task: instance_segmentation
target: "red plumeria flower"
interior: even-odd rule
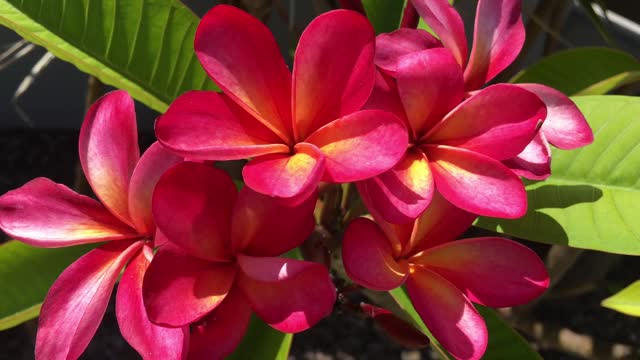
[[[221,358],[228,354],[238,345],[246,330],[252,310],[269,325],[280,331],[293,333],[305,330],[330,313],[337,296],[327,269],[322,264],[277,257],[301,244],[313,231],[315,224],[313,212],[317,196],[311,196],[297,206],[288,206],[277,200],[253,191],[246,186],[238,193],[231,179],[222,171],[203,164],[184,162],[167,171],[159,181],[153,196],[153,213],[158,227],[169,240],[155,256],[145,276],[143,288],[144,301],[150,318],[156,323],[179,327],[194,324],[195,330],[190,337],[189,358]]]
[[[368,288],[381,291],[388,291],[405,284],[410,298],[419,315],[439,343],[456,358],[468,360],[480,359],[486,348],[488,340],[487,328],[482,317],[471,302],[493,307],[507,307],[525,303],[540,295],[548,286],[549,279],[543,263],[532,250],[516,242],[496,237],[485,237],[454,240],[470,226],[476,216],[453,206],[437,193],[430,206],[414,223],[399,225],[388,223],[373,211],[375,222],[366,218],[359,218],[349,224],[344,235],[342,253],[346,272],[353,281]]]
[[[27,244],[42,247],[62,247],[88,243],[109,242],[83,256],[67,268],[50,288],[41,310],[35,353],[36,359],[76,359],[81,355],[95,333],[104,314],[113,288],[123,268],[129,263],[119,284],[116,301],[116,315],[123,337],[146,359],[180,359],[185,342],[184,329],[160,327],[150,322],[144,308],[142,298],[142,279],[151,259],[153,242],[159,242],[151,212],[151,196],[155,184],[165,170],[182,160],[155,142],[141,158],[138,143],[134,103],[125,91],[114,91],[98,100],[89,110],[80,132],[79,151],[82,168],[91,187],[102,203],[79,194],[46,178],[38,178],[0,197],[0,228],[11,236]]]
[[[420,15],[439,37],[441,42],[424,30],[408,29],[401,29],[391,33],[378,35],[375,64],[389,74],[394,75],[399,62],[403,56],[412,52],[443,46],[451,51],[460,67],[464,70],[464,86],[466,91],[472,92],[481,88],[514,61],[518,55],[525,41],[525,31],[521,17],[521,0],[479,0],[476,15],[473,48],[467,63],[468,49],[463,23],[460,16],[447,0],[411,0]],[[514,172],[529,179],[540,180],[549,177],[551,154],[548,142],[561,149],[573,149],[593,143],[593,133],[586,120],[575,104],[567,96],[552,88],[538,84],[517,84],[521,87],[538,95],[547,105],[547,117],[538,135],[520,154],[505,162]]]
[[[289,72],[273,36],[261,22],[237,8],[221,5],[215,7],[204,16],[196,32],[195,51],[203,67],[225,94],[195,90],[179,97],[156,123],[156,135],[161,143],[178,154],[194,159],[226,160],[252,158],[242,171],[245,183],[254,190],[264,194],[285,198],[305,197],[315,190],[319,181],[346,182],[361,180],[380,174],[395,165],[405,151],[407,135],[405,127],[391,114],[377,110],[359,111],[370,94],[374,83],[375,69],[373,62],[375,34],[367,19],[358,13],[345,10],[332,11],[316,18],[302,34],[295,56],[293,74]]]
[[[517,86],[506,84],[492,85],[463,101],[464,95],[462,71],[449,51],[443,47],[405,54],[396,68],[396,81],[379,73],[378,80],[367,106],[391,111],[406,122],[410,130],[409,146],[402,160],[390,170],[376,177],[357,183],[360,193],[371,198],[371,206],[390,222],[409,223],[427,208],[436,189],[448,200],[460,208],[479,215],[509,218],[516,218],[526,214],[527,202],[525,189],[520,179],[500,162],[519,154],[536,134],[538,125],[546,116],[545,106],[537,96]]]

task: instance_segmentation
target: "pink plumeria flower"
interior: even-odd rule
[[[374,83],[375,69],[373,62],[375,37],[373,29],[365,17],[353,11],[339,10],[323,14],[311,22],[300,38],[294,61],[293,74],[289,72],[273,36],[261,22],[237,8],[221,5],[215,7],[204,16],[196,32],[195,51],[203,67],[225,93],[197,91],[187,93],[178,98],[156,124],[156,134],[160,142],[175,153],[194,159],[226,160],[252,158],[242,171],[245,183],[254,190],[267,195],[285,198],[304,198],[316,189],[319,181],[336,182],[358,181],[380,174],[395,165],[405,151],[407,135],[405,127],[393,115],[379,110],[359,111],[370,95]]]
[[[467,62],[468,50],[464,27],[461,17],[447,0],[411,0],[418,13],[439,37],[441,42],[424,30],[408,29],[400,29],[392,33],[379,35],[376,40],[376,65],[390,75],[394,75],[400,60],[403,56],[412,52],[444,46],[452,52],[458,64],[464,71],[464,87],[466,92],[472,92],[481,88],[512,63],[518,55],[525,41],[525,31],[521,17],[521,0],[479,0],[476,15],[473,48]],[[547,117],[535,139],[518,155],[505,162],[514,172],[529,179],[540,180],[549,176],[551,155],[549,143],[561,149],[573,149],[593,143],[593,133],[586,120],[575,104],[567,96],[552,88],[538,84],[517,84],[521,87],[538,95],[547,105]]]
[[[402,225],[388,223],[372,210],[375,222],[367,218],[360,218],[351,222],[345,231],[342,252],[345,269],[348,275],[354,282],[371,289],[382,291],[389,291],[404,284],[416,310],[433,335],[447,351],[457,359],[471,360],[480,359],[485,351],[488,341],[487,328],[482,317],[474,307],[473,303],[494,307],[505,307],[523,304],[538,296],[548,287],[549,279],[543,263],[532,250],[516,242],[496,237],[485,237],[454,240],[472,224],[476,216],[454,206],[436,193],[430,207],[413,223]]]
[[[317,196],[311,196],[296,206],[290,206],[245,187],[238,193],[231,179],[224,172],[204,164],[185,162],[170,169],[159,181],[153,196],[153,213],[158,227],[169,240],[155,256],[145,276],[143,288],[143,297],[150,319],[156,323],[178,327],[193,324],[195,329],[190,335],[189,359],[215,359],[225,357],[238,345],[247,328],[250,315],[253,311],[269,325],[280,331],[292,333],[307,329],[331,312],[336,298],[336,293],[327,269],[323,264],[277,257],[301,244],[313,231],[315,224],[313,213]]]
[[[81,355],[95,333],[105,312],[112,290],[123,268],[129,263],[119,284],[116,301],[116,315],[123,337],[146,359],[181,359],[185,342],[185,329],[160,327],[150,322],[144,308],[142,298],[142,279],[151,259],[153,242],[159,240],[151,213],[151,196],[155,184],[165,170],[182,160],[155,142],[140,158],[138,143],[134,103],[125,91],[114,91],[98,100],[89,110],[80,132],[79,151],[82,168],[90,185],[100,202],[74,192],[64,185],[57,184],[46,178],[38,178],[0,197],[0,228],[12,237],[30,245],[42,247],[62,247],[89,243],[108,242],[83,256],[66,269],[49,290],[41,310],[36,343],[35,357],[42,360],[75,359]]]
[[[395,80],[380,73],[374,90],[366,107],[379,108],[392,112],[405,121],[410,130],[409,145],[402,160],[391,169],[380,175],[358,183],[360,193],[371,198],[371,206],[388,221],[399,223],[411,222],[427,208],[436,189],[449,201],[460,208],[479,215],[508,218],[516,218],[526,214],[527,198],[521,179],[500,162],[519,154],[535,136],[539,125],[546,115],[545,105],[537,96],[517,86],[506,84],[493,85],[482,90],[472,97],[464,99],[462,71],[449,51],[442,47],[410,53],[403,56],[396,68]]]

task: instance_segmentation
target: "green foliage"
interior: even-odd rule
[[[77,1],[55,0],[0,0],[0,24],[9,27],[29,41],[45,47],[57,57],[73,64],[82,71],[95,76],[105,83],[127,91],[135,98],[157,111],[165,111],[170,102],[183,92],[193,89],[217,90],[216,86],[207,76],[196,59],[193,49],[193,40],[199,18],[178,0],[93,0]]]
[[[78,258],[96,246],[89,245],[52,249],[37,248],[12,240],[0,245],[0,284],[2,284],[2,296],[0,296],[0,330],[13,327],[38,316],[44,298],[50,287],[62,271]]]
[[[552,149],[552,175],[545,181],[527,184],[529,207],[528,213],[521,219],[513,220],[482,218],[477,222],[478,226],[526,239],[553,244],[562,244],[577,248],[590,249],[622,254],[640,255],[640,223],[638,219],[638,206],[640,199],[640,98],[621,96],[587,96],[573,98],[590,123],[595,135],[594,143],[586,147],[571,151]]]
[[[259,360],[264,359],[283,360],[287,360],[293,336],[292,334],[285,334],[271,328],[255,315],[252,315],[251,321],[247,332],[242,341],[235,351],[226,360]]]
[[[399,27],[407,0],[396,0],[392,1],[384,0],[362,0],[362,4],[365,10],[367,16],[373,25],[376,32],[376,34],[393,31],[399,28]]]
[[[521,336],[501,319],[493,310],[476,304],[476,308],[483,317],[486,323],[489,334],[489,341],[487,349],[482,360],[509,360],[513,359],[526,360],[542,360],[541,356],[535,352]],[[415,325],[427,335],[431,341],[431,345],[438,351],[442,359],[453,359],[438,343],[426,327],[413,306],[404,288],[398,288],[389,292],[398,304],[413,321]]]
[[[614,295],[603,300],[601,304],[603,306],[631,316],[640,317],[640,280],[638,280]]]
[[[570,96],[577,95],[600,95],[605,94],[623,85],[640,80],[640,62],[631,55],[622,51],[599,47],[591,48],[577,48],[559,52],[544,58],[535,64],[517,74],[511,81],[518,83],[541,83],[557,89]]]

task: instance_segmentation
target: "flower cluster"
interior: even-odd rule
[[[344,268],[351,281],[370,289],[388,291],[404,284],[419,315],[439,342],[457,359],[480,359],[489,341],[484,321],[471,302],[497,307],[520,305],[543,293],[549,280],[541,260],[529,248],[507,239],[487,237],[456,240],[479,215],[516,219],[527,212],[527,196],[520,176],[540,180],[550,175],[549,142],[565,150],[591,143],[592,132],[573,102],[556,90],[537,84],[497,84],[483,87],[515,59],[524,41],[519,0],[479,0],[473,48],[469,57],[461,18],[446,0],[412,0],[412,5],[439,38],[419,29],[405,28],[376,37],[368,20],[356,11],[338,10],[321,15],[310,24],[300,38],[290,73],[269,30],[258,20],[234,7],[218,5],[206,14],[197,29],[194,46],[199,62],[223,92],[191,91],[179,96],[155,122],[157,141],[140,157],[133,101],[123,90],[107,94],[90,108],[80,132],[79,151],[82,168],[98,201],[41,177],[0,197],[0,228],[18,240],[43,248],[101,243],[66,269],[51,288],[42,307],[36,343],[36,359],[76,359],[84,351],[104,314],[112,290],[123,268],[116,296],[116,315],[123,337],[146,359],[217,359],[230,354],[242,340],[253,313],[276,330],[289,333],[304,331],[332,312],[337,293],[327,266],[286,256],[310,236],[316,225],[314,214],[320,183],[354,183],[372,218],[356,218],[345,227],[342,248]],[[242,171],[244,186],[239,192],[230,177],[211,161],[249,159]]]

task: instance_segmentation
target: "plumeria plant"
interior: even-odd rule
[[[117,321],[123,338],[145,359],[204,359],[241,358],[264,338],[277,359],[286,359],[292,335],[308,329],[329,316],[351,313],[374,319],[393,339],[408,347],[432,346],[442,357],[464,360],[511,356],[491,353],[492,334],[505,333],[527,355],[535,352],[490,309],[524,305],[539,298],[550,286],[550,277],[541,256],[519,238],[550,243],[560,242],[550,230],[530,237],[518,229],[531,227],[543,207],[533,194],[543,186],[576,185],[562,176],[584,165],[571,165],[560,151],[581,148],[595,142],[592,127],[571,94],[536,81],[501,83],[495,78],[516,59],[526,40],[520,0],[478,0],[471,52],[460,15],[447,0],[400,0],[392,32],[380,32],[375,1],[340,1],[343,8],[320,14],[300,33],[290,69],[269,29],[253,15],[230,5],[215,5],[200,20],[171,0],[167,4],[195,27],[175,55],[177,60],[164,75],[165,59],[155,59],[148,79],[122,78],[116,59],[102,62],[116,65],[102,72],[99,57],[80,60],[76,40],[69,38],[70,50],[51,45],[51,51],[121,89],[103,95],[88,109],[79,136],[79,161],[93,194],[82,194],[42,177],[0,196],[0,228],[11,238],[31,246],[53,248],[93,243],[95,247],[66,268],[52,285],[42,303],[35,346],[36,360],[78,359],[99,327],[114,287]],[[140,156],[133,97],[161,111],[155,123],[156,141]],[[5,1],[18,15],[31,13],[16,2]],[[175,29],[168,19],[164,35],[171,41]],[[229,160],[242,166],[239,172],[226,171]],[[117,52],[120,41],[116,36],[107,46]],[[581,245],[574,246],[607,250],[606,245]],[[135,46],[127,62],[139,61]],[[620,253],[640,252],[630,244]],[[0,14],[0,23],[22,24],[8,19]],[[16,26],[28,39],[32,30]],[[180,72],[182,78],[175,87],[172,78]],[[430,29],[416,28],[419,18]],[[550,213],[564,220],[574,215]]]

